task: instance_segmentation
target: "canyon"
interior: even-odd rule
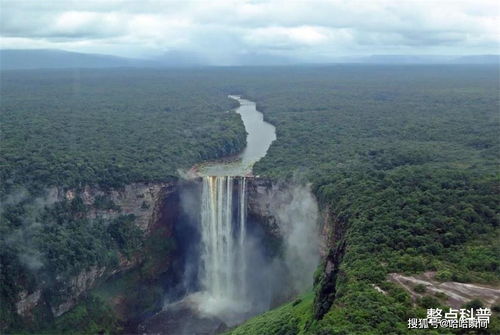
[[[132,332],[186,334],[201,332],[218,333],[251,317],[279,305],[311,287],[314,271],[319,261],[320,247],[320,215],[316,201],[307,185],[292,185],[253,176],[251,166],[263,156],[276,137],[274,127],[263,120],[262,113],[257,111],[253,102],[230,95],[241,104],[236,112],[240,114],[247,130],[247,145],[241,154],[228,160],[209,162],[194,168],[189,178],[167,182],[130,184],[118,189],[105,189],[89,186],[78,189],[53,188],[47,191],[44,202],[72,201],[82,199],[86,219],[109,221],[121,216],[132,216],[134,224],[142,232],[145,243],[143,249],[131,255],[120,255],[118,263],[110,266],[92,266],[72,277],[54,284],[62,298],[45,302],[43,286],[21,291],[16,304],[17,313],[26,320],[33,318],[33,311],[42,305],[49,305],[51,317],[60,317],[73,308],[91,292],[115,291],[105,295],[106,302],[124,323],[125,331]],[[151,297],[142,312],[133,307],[138,302],[127,296],[126,289],[110,290],[125,278],[133,278],[133,285],[150,291]],[[166,254],[158,253],[155,245],[164,243],[174,247],[158,249]],[[97,204],[103,199],[114,205],[105,208]],[[145,268],[150,273],[144,276]],[[150,258],[155,260],[151,266]]]

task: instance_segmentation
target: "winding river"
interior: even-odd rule
[[[258,161],[265,156],[273,141],[276,140],[276,134],[275,127],[263,119],[263,114],[256,109],[256,103],[249,100],[244,99],[239,96],[229,95],[228,97],[238,101],[241,105],[236,109],[236,113],[240,114],[247,133],[247,144],[245,149],[235,159],[228,162],[215,161],[201,165],[198,169],[199,174],[203,176],[246,176],[251,174],[253,165]]]

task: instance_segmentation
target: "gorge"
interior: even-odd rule
[[[253,176],[252,165],[263,157],[276,136],[274,127],[265,121],[253,102],[230,95],[241,104],[236,110],[242,119],[247,133],[246,148],[238,155],[196,166],[184,180],[153,183],[135,183],[113,191],[89,185],[81,189],[54,188],[37,201],[50,204],[81,201],[82,210],[74,215],[93,221],[103,220],[132,222],[144,238],[144,244],[127,255],[121,255],[116,265],[96,266],[66,279],[62,278],[49,285],[42,283],[22,291],[15,303],[18,316],[37,327],[38,318],[69,318],[94,295],[105,302],[119,319],[125,332],[174,334],[219,333],[292,298],[310,287],[319,258],[318,208],[314,197],[307,186],[287,184]],[[58,299],[45,299],[48,290],[58,290]]]
[[[188,239],[181,226],[177,231],[184,246],[184,272],[178,285],[182,286],[182,293],[174,298],[167,296],[163,311],[144,321],[139,327],[140,332],[151,333],[180,334],[217,333],[280,304],[306,289],[312,284],[312,274],[319,260],[317,220],[318,211],[314,198],[305,186],[278,185],[272,182],[252,176],[252,165],[263,157],[276,137],[274,127],[263,120],[263,115],[256,110],[255,103],[235,96],[228,96],[239,101],[240,107],[235,111],[241,115],[247,134],[247,145],[241,154],[228,160],[207,163],[195,168],[196,175],[179,187],[183,216],[190,218],[191,231]],[[182,220],[175,225],[183,225]]]

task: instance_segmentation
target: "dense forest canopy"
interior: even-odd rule
[[[177,169],[190,166],[196,162],[238,152],[245,144],[245,133],[238,115],[226,112],[236,104],[213,85],[216,78],[200,79],[196,72],[157,70],[121,70],[7,71],[2,73],[1,103],[2,159],[2,192],[7,192],[16,185],[27,185],[31,188],[42,188],[48,185],[81,186],[87,184],[99,184],[114,187],[135,181],[147,181],[162,180],[177,176]]]
[[[110,188],[138,181],[162,181],[177,177],[177,170],[201,161],[235,153],[244,146],[245,133],[239,115],[225,112],[235,106],[226,94],[240,94],[255,101],[267,120],[276,126],[277,136],[266,157],[256,164],[254,173],[265,177],[311,183],[321,206],[332,213],[331,225],[340,232],[340,241],[330,252],[343,259],[336,280],[333,306],[325,296],[328,280],[318,270],[313,294],[235,329],[236,333],[257,334],[264,329],[278,333],[348,334],[362,332],[381,334],[406,332],[406,320],[423,312],[422,306],[444,303],[433,296],[414,308],[408,295],[399,287],[386,281],[387,273],[437,271],[437,279],[467,282],[494,283],[500,282],[499,239],[499,173],[500,155],[499,70],[497,66],[436,65],[400,66],[343,65],[339,66],[208,68],[173,70],[126,69],[104,70],[4,71],[1,80],[1,110],[2,214],[0,246],[3,267],[2,278],[2,315],[7,316],[8,303],[20,289],[12,282],[24,283],[36,280],[25,262],[16,258],[25,244],[33,247],[25,252],[40,254],[47,273],[70,274],[93,265],[116,261],[116,255],[108,250],[129,254],[141,246],[130,217],[121,217],[106,225],[81,219],[78,213],[85,210],[77,200],[39,209],[32,200],[50,186],[73,187],[95,184]],[[92,251],[66,258],[62,256],[69,248]],[[384,288],[386,295],[376,292],[373,285]],[[113,206],[103,199],[101,206]]]
[[[330,253],[331,257],[344,259],[335,278],[324,278],[320,271],[316,277],[314,303],[307,297],[303,303],[285,306],[280,313],[273,311],[235,330],[236,334],[258,334],[273,325],[277,334],[283,331],[334,334],[407,332],[406,319],[425,311],[413,309],[410,301],[401,290],[385,280],[389,272],[418,273],[424,271],[437,271],[436,279],[446,281],[500,283],[499,202],[500,128],[498,67],[458,66],[345,66],[341,67],[321,67],[282,72],[272,69],[267,72],[266,82],[241,87],[245,93],[256,100],[265,117],[277,127],[278,138],[265,157],[255,167],[255,173],[276,178],[295,178],[312,181],[318,200],[334,214],[334,228],[341,237]],[[434,297],[427,297],[420,302],[421,308],[446,304]],[[390,293],[384,296],[376,292],[372,285],[378,285]],[[335,294],[334,304],[329,306],[328,294]],[[497,320],[491,327],[492,334],[500,328]],[[333,279],[337,279],[334,290],[328,287]],[[312,323],[313,313],[320,321]]]
[[[133,181],[162,179],[176,175],[176,169],[210,158],[229,154],[243,147],[242,126],[237,115],[225,112],[236,104],[225,96],[230,93],[239,93],[255,99],[268,120],[277,126],[279,138],[265,159],[258,164],[257,172],[272,176],[290,176],[291,172],[305,171],[323,165],[322,169],[353,163],[371,164],[376,159],[376,168],[384,169],[408,163],[454,162],[459,165],[481,163],[473,166],[475,170],[498,164],[497,148],[498,114],[498,69],[494,66],[351,66],[285,67],[165,70],[134,69],[104,70],[58,70],[2,71],[1,102],[3,192],[14,184],[57,185],[75,186],[87,183],[121,184]],[[396,157],[384,157],[395,151],[399,151]]]

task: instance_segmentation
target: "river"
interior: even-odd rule
[[[276,140],[276,131],[274,126],[264,120],[262,113],[256,109],[256,103],[252,101],[244,99],[239,96],[229,95],[228,97],[238,101],[241,105],[236,109],[236,113],[240,114],[247,133],[247,144],[244,150],[232,160],[224,162],[220,161],[211,162],[198,166],[198,173],[203,176],[247,176],[251,174],[253,165],[258,161],[265,156],[273,141]]]

